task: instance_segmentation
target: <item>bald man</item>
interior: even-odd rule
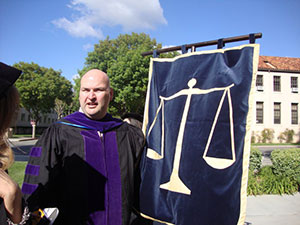
[[[24,182],[22,188],[23,193],[31,211],[52,207],[58,208],[59,214],[54,224],[69,225],[83,224],[104,225],[126,225],[131,223],[134,205],[138,200],[139,173],[138,166],[144,144],[144,138],[140,129],[112,117],[107,111],[109,104],[113,97],[113,93],[107,74],[97,69],[92,69],[82,76],[79,96],[80,110],[51,125],[43,134],[35,146],[31,150],[29,162],[26,168]]]

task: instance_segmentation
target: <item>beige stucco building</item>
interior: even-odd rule
[[[31,119],[29,114],[24,108],[20,108],[19,112],[17,116],[15,124],[13,125],[14,133],[19,134],[31,134],[32,132]],[[57,114],[54,112],[51,113],[43,114],[41,118],[36,127],[36,132],[39,134],[50,125],[57,120]]]
[[[252,134],[255,138],[255,142],[258,142],[261,138],[261,131],[266,128],[274,131],[274,137],[272,142],[276,143],[280,142],[279,136],[287,129],[294,130],[294,135],[293,142],[300,142],[300,136],[299,109],[300,101],[299,83],[300,71],[300,58],[277,57],[265,56],[260,56],[259,65],[256,81],[256,88],[254,96],[254,100],[252,127]]]

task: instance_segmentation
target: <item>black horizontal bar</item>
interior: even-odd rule
[[[208,46],[213,45],[217,45],[220,39],[215,40],[209,41],[195,43],[191,44],[187,44],[185,45],[187,50],[193,47],[195,48],[200,47]],[[223,38],[223,44],[228,43],[246,40],[249,40],[250,38],[250,33],[249,35],[235,36],[236,37]],[[180,46],[176,46],[167,48],[159,49],[156,50],[157,54],[181,50],[182,46],[181,44]],[[147,51],[149,52],[145,52],[141,53],[142,56],[153,55],[153,51]],[[262,33],[255,33],[254,35],[255,39],[260,38],[262,37]]]

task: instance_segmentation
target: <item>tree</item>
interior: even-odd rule
[[[267,143],[267,141],[270,143],[272,143],[274,136],[274,131],[275,130],[266,128],[262,130],[261,133],[262,139],[262,143]]]
[[[56,97],[55,102],[54,110],[57,114],[57,119],[61,119],[61,118],[70,114],[78,110],[79,106],[78,106],[77,105],[78,100],[77,98],[76,102],[74,98],[72,98],[72,101],[68,104],[64,101],[57,98]],[[78,104],[79,105],[79,102]]]
[[[89,70],[95,68],[99,69],[107,73],[110,78],[111,85],[114,90],[114,98],[110,105],[110,113],[120,116],[126,112],[131,112],[143,114],[148,80],[150,56],[144,57],[141,54],[142,52],[151,51],[155,49],[161,48],[161,44],[157,44],[155,39],[152,39],[147,35],[143,33],[139,34],[133,32],[131,35],[127,34],[119,35],[117,39],[109,39],[109,36],[104,40],[99,41],[99,44],[96,44],[93,51],[88,53],[84,67],[80,72],[79,70],[80,77]],[[78,98],[79,86],[79,82],[77,81],[75,89]],[[173,57],[177,53],[172,53],[167,55]]]
[[[40,120],[43,113],[48,113],[55,108],[55,99],[59,99],[68,105],[72,100],[72,83],[65,78],[61,76],[61,71],[56,71],[51,68],[40,67],[39,65],[32,62],[31,64],[23,62],[19,62],[13,66],[19,69],[23,72],[19,79],[17,80],[16,85],[20,93],[21,101],[21,106],[25,108],[30,114],[31,119],[35,120],[36,123]]]

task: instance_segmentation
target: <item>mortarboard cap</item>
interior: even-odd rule
[[[13,85],[19,77],[21,74],[23,72],[13,67],[7,65],[1,62],[0,63],[0,98],[4,96],[5,92],[7,91],[9,87]]]

